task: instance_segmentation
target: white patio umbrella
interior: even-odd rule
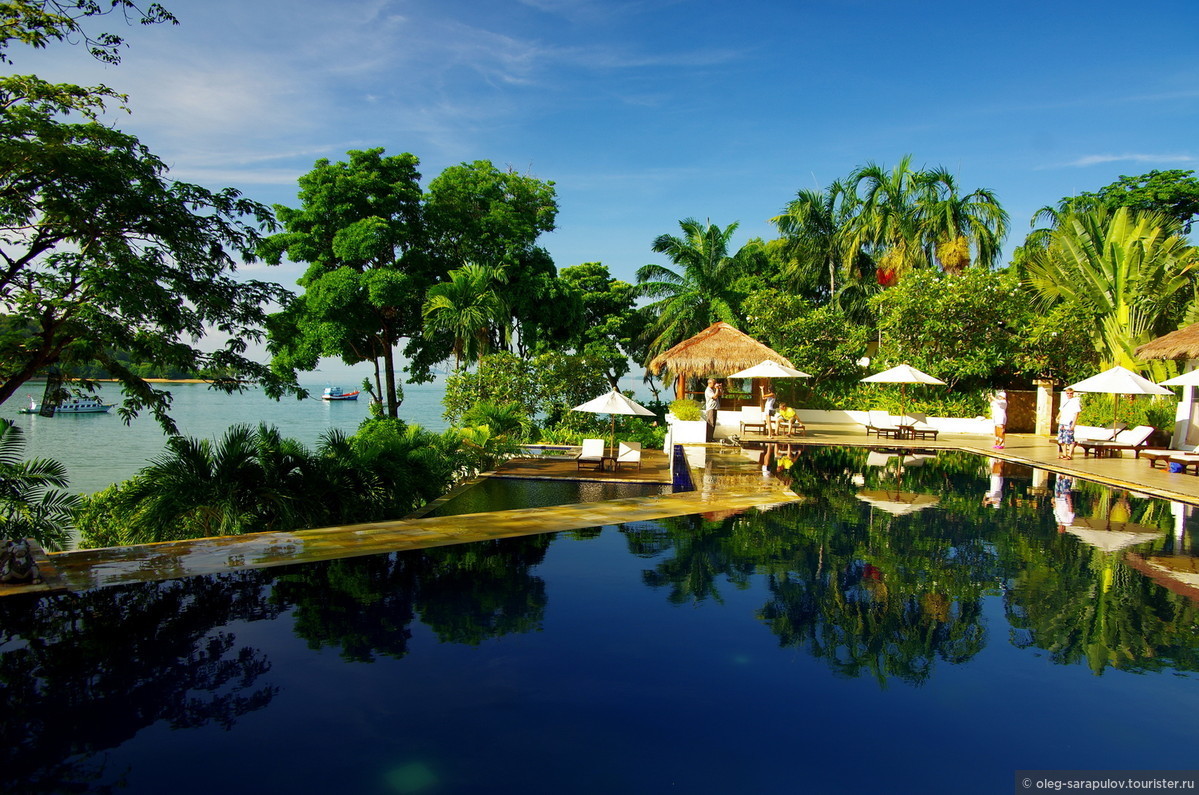
[[[618,391],[614,389],[606,394],[572,408],[571,410],[592,413],[611,415],[611,428],[612,442],[611,447],[615,448],[615,415],[655,416],[653,412],[638,404]]]
[[[921,384],[944,385],[945,382],[906,364],[902,364],[885,371],[860,379],[861,382],[874,383],[895,383],[900,384],[901,394],[901,408],[906,416],[906,384],[911,383]]]
[[[1101,373],[1069,386],[1077,392],[1108,393],[1113,395],[1113,427],[1115,427],[1119,396],[1143,394],[1150,395],[1173,395],[1172,391],[1149,380],[1122,366],[1115,366]]]
[[[802,371],[782,365],[772,360],[765,360],[758,364],[727,376],[730,379],[742,379],[763,378],[767,379],[782,378],[811,378],[811,375]],[[774,387],[771,383],[771,392]]]
[[[1199,369],[1191,370],[1169,379],[1158,383],[1162,386],[1199,386]]]
[[[802,371],[782,365],[772,360],[765,360],[758,364],[727,376],[729,378],[741,379],[752,378],[808,378],[813,376]]]

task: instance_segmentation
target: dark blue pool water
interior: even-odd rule
[[[1141,534],[1142,543],[1109,553],[1054,520],[1055,479],[1008,469],[997,510],[982,501],[993,485],[978,459],[944,455],[902,473],[866,466],[863,452],[804,454],[786,473],[807,501],[775,510],[669,520],[94,592],[48,600],[0,599],[0,671],[5,709],[0,746],[5,792],[251,793],[1011,792],[1016,769],[1137,769],[1194,767],[1190,746],[1199,726],[1199,608],[1140,572],[1149,562],[1192,557],[1194,523],[1162,503],[1074,482],[1067,491],[1075,519],[1100,518]],[[904,494],[923,494],[935,500],[903,514]],[[892,505],[860,498],[878,490],[896,495]]]

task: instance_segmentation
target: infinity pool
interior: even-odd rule
[[[1177,506],[1021,469],[992,470],[979,458],[948,453],[907,466],[868,463],[864,450],[805,450],[789,469],[779,467],[805,501],[773,510],[699,516],[90,592],[51,599],[0,599],[0,681],[4,686],[0,757],[5,791],[161,793],[756,793],[760,792],[1011,793],[1017,769],[1152,769],[1193,767],[1190,746],[1199,729],[1199,608],[1160,572],[1194,558],[1195,521]]]

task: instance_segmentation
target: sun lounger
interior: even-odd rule
[[[1156,429],[1151,426],[1142,426],[1118,432],[1111,441],[1085,441],[1075,442],[1084,450],[1084,458],[1093,454],[1097,457],[1114,455],[1125,450],[1133,450],[1136,458],[1140,456],[1141,451],[1145,448]]]
[[[614,465],[614,470],[618,470],[622,464],[636,465],[638,471],[641,467],[641,458],[642,446],[640,442],[627,442],[623,441],[619,443],[618,453]]]
[[[1147,460],[1151,468],[1157,468],[1159,462],[1163,468],[1168,468],[1169,461],[1172,457],[1189,454],[1199,454],[1199,445],[1189,452],[1180,450],[1163,448],[1145,448],[1138,450],[1138,457]]]
[[[939,432],[937,429],[927,422],[927,416],[923,414],[913,414],[905,416],[902,420],[901,425],[908,429],[911,438],[918,439],[929,439],[936,440]]]
[[[865,426],[867,436],[874,435],[880,438],[896,438],[900,434],[900,429],[894,418],[885,411],[877,410],[868,410]]]
[[[739,422],[740,428],[739,433],[743,435],[747,429],[756,429],[763,433],[766,433],[767,425],[763,410],[758,407],[742,406],[740,410],[741,417]]]
[[[1199,475],[1199,454],[1191,454],[1177,453],[1167,459],[1170,464],[1177,464],[1181,466],[1183,473],[1194,468],[1195,474]]]
[[[787,435],[792,436],[797,435],[801,436],[806,435],[806,428],[800,419],[796,416],[791,419],[785,419],[780,416],[776,418],[778,433],[781,437],[785,430]]]
[[[580,453],[576,456],[577,470],[582,468],[584,464],[594,464],[596,469],[602,468],[604,455],[604,440],[600,439],[583,439]]]
[[[1076,443],[1099,441],[1112,441],[1116,434],[1122,431],[1127,427],[1126,423],[1116,423],[1112,426],[1097,426],[1075,425],[1074,434]]]

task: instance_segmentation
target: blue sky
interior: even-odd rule
[[[687,217],[741,225],[735,243],[774,235],[769,221],[800,188],[823,187],[870,160],[888,167],[910,152],[916,166],[944,166],[956,174],[962,189],[993,189],[1013,219],[1006,252],[1020,243],[1034,210],[1070,194],[1154,169],[1199,169],[1199,40],[1193,2],[1080,0],[986,3],[863,0],[727,3],[695,0],[162,0],[182,24],[124,29],[130,44],[117,68],[95,63],[78,46],[15,52],[15,71],[86,84],[102,82],[130,95],[131,114],[117,120],[171,165],[174,177],[214,187],[234,186],[263,203],[295,204],[296,180],[317,158],[342,159],[347,150],[379,146],[419,156],[426,183],[448,165],[483,158],[556,183],[560,205],[558,230],[542,239],[560,267],[598,260],[626,280],[645,262],[664,262],[649,249],[653,239]],[[293,286],[299,269],[286,266],[253,273]]]

